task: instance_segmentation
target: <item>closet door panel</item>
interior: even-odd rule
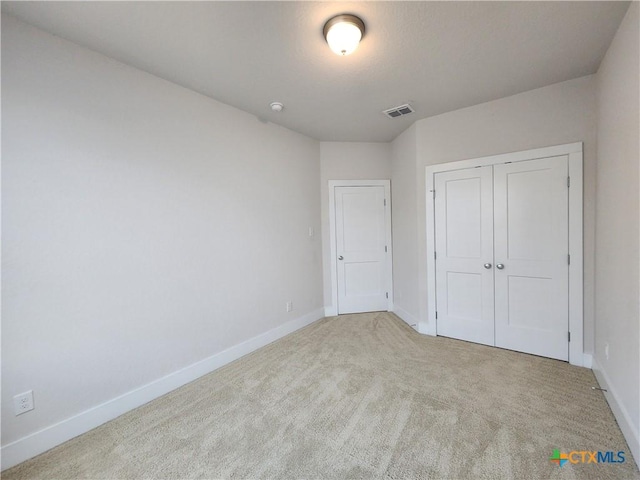
[[[493,229],[492,166],[439,173],[435,175],[436,276],[436,297],[438,314],[436,334],[489,345],[494,345],[494,332],[493,277],[492,266],[485,269],[484,264],[493,264]]]
[[[496,265],[495,276],[495,341],[496,346],[568,361],[568,156],[563,156],[505,164],[494,165],[494,253]]]

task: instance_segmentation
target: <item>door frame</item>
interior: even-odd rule
[[[435,337],[437,332],[435,278],[436,274],[435,261],[434,177],[436,173],[469,168],[567,155],[570,184],[568,196],[569,206],[569,239],[568,252],[570,256],[569,277],[569,332],[570,336],[569,349],[569,363],[578,366],[585,366],[583,338],[584,325],[583,310],[583,142],[573,143],[464,160],[433,165],[426,167],[426,238],[427,260],[427,334]]]
[[[328,180],[329,198],[329,227],[330,261],[331,299],[331,309],[328,313],[338,316],[338,292],[337,269],[336,265],[337,261],[337,244],[335,223],[336,219],[335,210],[335,187],[348,187],[384,186],[386,203],[385,208],[385,236],[388,249],[386,260],[387,282],[387,289],[389,296],[387,303],[388,312],[393,310],[393,293],[392,260],[393,250],[391,232],[391,207],[390,180]]]

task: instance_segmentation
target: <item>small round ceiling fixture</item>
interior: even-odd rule
[[[280,112],[284,109],[284,105],[280,102],[272,102],[270,105],[271,110],[275,112]]]
[[[364,23],[359,17],[349,14],[341,14],[329,19],[324,26],[323,31],[324,36],[332,51],[339,55],[343,56],[348,55],[356,49],[365,31],[365,27]]]

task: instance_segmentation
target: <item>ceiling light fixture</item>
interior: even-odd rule
[[[332,51],[341,56],[347,55],[351,53],[357,48],[359,43],[365,32],[365,26],[363,21],[356,16],[349,14],[342,14],[329,19],[324,26],[323,31],[324,36]]]

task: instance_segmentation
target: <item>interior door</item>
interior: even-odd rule
[[[437,322],[437,334],[494,346],[494,295],[493,272],[493,221],[492,166],[474,168],[435,174],[436,284]]]
[[[494,166],[495,288],[495,330],[496,346],[568,361],[568,184],[568,157],[564,156],[504,164]]]
[[[338,305],[338,314],[388,310],[388,279],[390,274],[387,263],[386,231],[385,212],[386,207],[385,186],[334,187],[335,203]]]

